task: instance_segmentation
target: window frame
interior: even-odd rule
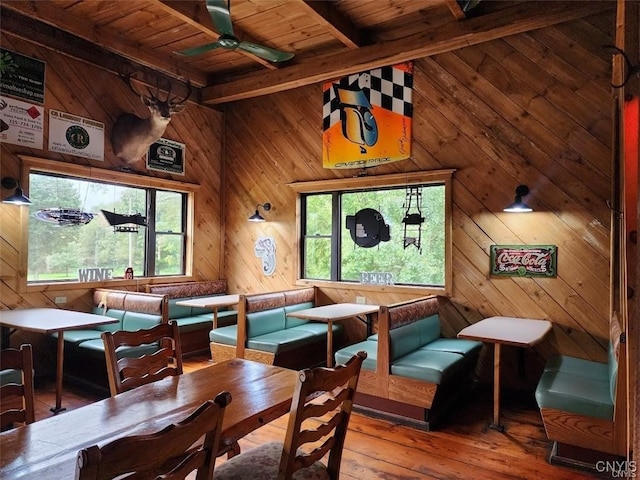
[[[295,270],[296,274],[295,283],[299,285],[317,285],[329,288],[334,288],[363,291],[383,291],[402,293],[418,293],[422,295],[434,294],[448,296],[452,294],[452,187],[454,169],[443,169],[439,170],[396,174],[290,183],[289,187],[293,189],[296,194],[296,229],[294,246],[295,250]],[[340,281],[308,279],[302,278],[302,272],[304,248],[304,234],[302,222],[304,211],[303,195],[310,194],[328,194],[346,191],[380,189],[388,187],[404,187],[431,183],[445,185],[445,281],[444,287],[400,285],[388,285],[382,286]]]
[[[161,279],[166,279],[170,281],[187,281],[192,279],[193,265],[194,197],[199,185],[154,177],[138,175],[132,173],[79,165],[22,155],[17,155],[22,161],[20,185],[29,192],[29,178],[31,173],[46,173],[133,187],[171,191],[186,194],[186,214],[183,220],[186,224],[185,228],[184,251],[185,275],[157,276],[138,276],[133,279],[116,278],[112,280],[91,282],[68,281],[27,283],[29,228],[28,219],[29,209],[20,207],[20,217],[21,235],[24,247],[19,250],[19,262],[21,269],[17,276],[18,291],[22,293],[45,291],[69,290],[70,288],[123,287],[129,285],[137,286],[141,281],[146,282],[152,279],[155,283]]]

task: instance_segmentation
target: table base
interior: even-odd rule
[[[501,424],[491,423],[490,422],[487,426],[487,429],[490,429],[495,430],[500,432],[504,432],[505,430],[505,426]]]

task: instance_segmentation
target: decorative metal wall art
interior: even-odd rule
[[[557,277],[557,247],[554,245],[491,245],[490,250],[490,271],[491,275],[510,276],[533,277]]]
[[[346,216],[346,228],[349,229],[351,237],[355,244],[361,247],[370,248],[378,245],[381,241],[386,242],[390,240],[390,232],[389,225],[386,224],[382,215],[376,210],[369,208],[359,210],[355,215],[350,215]]]

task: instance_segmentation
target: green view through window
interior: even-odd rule
[[[301,278],[307,280],[320,280],[378,285],[419,286],[446,289],[448,276],[449,241],[447,212],[448,180],[374,188],[343,189],[319,192],[313,191],[300,191],[301,220],[300,269]]]
[[[62,281],[101,281],[124,277],[130,266],[136,276],[185,275],[186,193],[116,184],[54,174],[31,171],[29,175],[30,195],[32,203],[29,208],[29,241],[27,282],[32,284]],[[125,223],[110,224],[106,217],[109,212],[119,216],[119,221],[130,220]]]

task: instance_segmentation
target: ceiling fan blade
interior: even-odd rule
[[[220,35],[224,35],[233,36],[233,28],[230,16],[228,1],[223,0],[206,0],[206,7],[209,14],[216,29]]]
[[[217,42],[213,42],[215,43],[211,43],[183,50],[175,53],[185,56],[193,56],[201,54],[214,49],[220,48],[222,46]]]
[[[239,49],[246,51],[264,59],[273,62],[282,62],[293,58],[294,54],[289,52],[285,52],[259,45],[249,42],[240,42],[238,46]]]

